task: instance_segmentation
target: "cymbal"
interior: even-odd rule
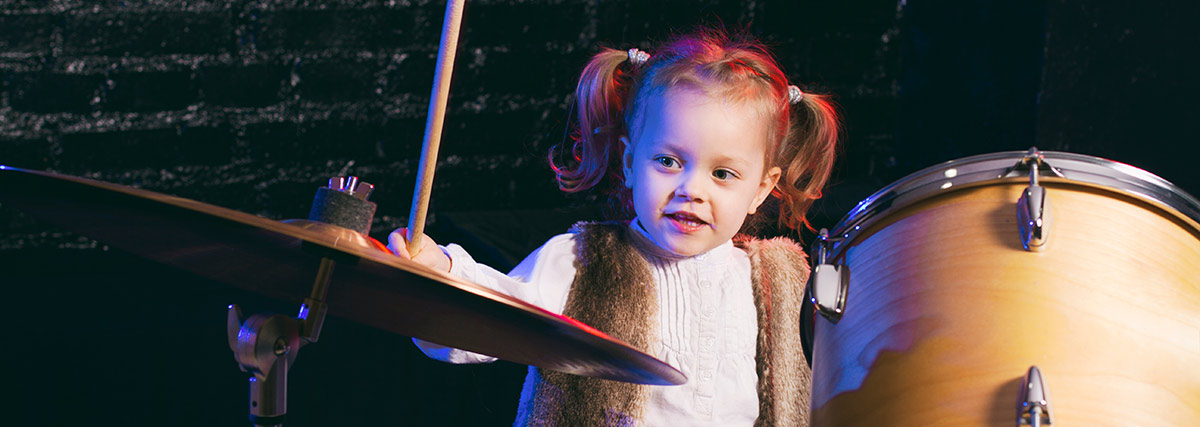
[[[686,383],[686,377],[673,367],[577,320],[551,313],[526,302],[393,255],[377,241],[350,230],[303,221],[286,223],[196,201],[130,187],[46,172],[0,166],[0,202],[45,221],[85,235],[126,251],[279,300],[299,302],[309,295],[321,258],[337,260],[326,300],[330,314],[395,333],[542,368],[591,377],[654,385],[674,385]]]

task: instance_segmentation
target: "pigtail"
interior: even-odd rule
[[[829,180],[836,156],[837,143],[841,129],[840,119],[835,106],[825,95],[804,93],[799,103],[792,105],[791,124],[784,141],[779,160],[782,171],[780,179],[773,194],[780,199],[779,225],[795,229],[804,228],[813,229],[806,216],[807,211],[816,199],[822,196],[821,190]]]
[[[554,149],[550,154],[550,164],[555,173],[560,189],[569,192],[579,192],[595,187],[607,176],[611,187],[610,192],[619,192],[623,190],[622,155],[624,149],[618,138],[627,133],[623,113],[629,93],[634,83],[633,66],[628,60],[628,52],[611,49],[604,49],[590,60],[583,71],[575,92],[578,115],[578,127],[571,146],[570,163],[563,165],[557,164]]]

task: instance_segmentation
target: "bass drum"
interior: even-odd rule
[[[1087,155],[1031,151],[986,154],[947,162],[910,175],[864,200],[813,248],[817,264],[809,288],[819,313],[813,325],[812,425],[820,426],[943,425],[1010,425],[1054,422],[1058,425],[1200,425],[1200,202],[1165,180],[1131,166]]]

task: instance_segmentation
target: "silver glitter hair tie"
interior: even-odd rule
[[[649,54],[636,48],[632,48],[627,51],[628,55],[628,59],[633,66],[639,67],[645,63],[649,60],[650,56]]]
[[[802,101],[804,95],[802,91],[798,87],[794,85],[788,85],[788,97],[790,104],[796,104]]]

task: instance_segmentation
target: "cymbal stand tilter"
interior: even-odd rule
[[[301,347],[318,340],[328,307],[325,300],[336,261],[322,256],[310,296],[304,300],[297,317],[275,314],[257,314],[246,318],[237,304],[229,305],[227,324],[229,345],[242,371],[251,373],[249,419],[255,426],[281,426],[286,415],[287,379],[288,370],[295,360]],[[343,178],[336,177],[330,180],[329,187],[319,188],[308,220],[285,221],[306,228],[315,228],[327,232],[368,233],[376,205],[365,200],[374,187],[366,182],[359,183],[356,177]]]

